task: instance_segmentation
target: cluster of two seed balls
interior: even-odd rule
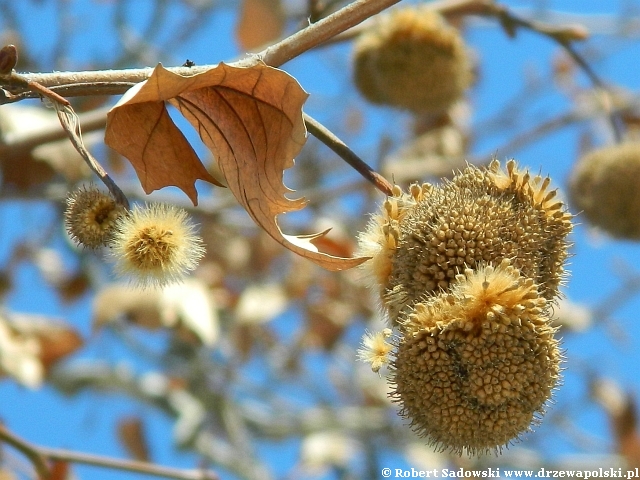
[[[65,223],[69,236],[79,245],[94,249],[104,246],[110,246],[110,257],[115,261],[115,269],[118,274],[131,280],[133,284],[143,287],[161,287],[180,280],[184,274],[194,269],[204,254],[202,241],[195,231],[185,211],[170,205],[156,204],[135,207],[129,211],[111,196],[93,187],[81,187],[70,194],[67,200],[67,208],[65,212]]]
[[[503,171],[495,160],[486,168],[469,167],[441,186],[412,184],[407,194],[398,190],[384,202],[381,214],[375,215],[359,238],[360,254],[373,257],[363,265],[371,284],[380,295],[381,302],[397,335],[390,343],[391,329],[366,335],[359,355],[377,371],[386,363],[390,364],[394,399],[401,407],[401,415],[411,420],[414,430],[442,449],[473,454],[499,449],[530,428],[544,412],[545,405],[559,381],[561,353],[551,325],[551,308],[565,275],[564,267],[568,246],[566,238],[572,228],[571,216],[548,188],[549,180],[518,169],[512,160]]]

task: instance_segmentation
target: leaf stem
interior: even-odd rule
[[[13,71],[0,77],[1,78],[5,78],[9,86],[18,85],[36,95],[49,99],[54,103],[58,103],[66,106],[70,105],[68,101],[57,93],[44,86],[36,81],[25,77]]]
[[[373,169],[361,159],[341,140],[333,133],[323,125],[312,117],[305,113],[303,114],[305,123],[308,131],[343,159],[361,175],[368,181],[372,183],[376,188],[386,195],[391,196],[393,187],[391,183]]]
[[[61,124],[68,136],[71,142],[78,152],[83,158],[89,167],[100,179],[103,182],[117,202],[124,206],[127,210],[131,207],[126,196],[104,169],[95,157],[89,151],[86,147],[83,140],[78,116],[70,105],[62,105],[54,103]]]

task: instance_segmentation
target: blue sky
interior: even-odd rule
[[[147,422],[154,457],[159,463],[181,467],[195,467],[196,455],[176,452],[170,446],[171,424],[162,415],[117,396],[101,398],[84,394],[72,399],[62,398],[46,386],[38,392],[31,392],[8,380],[0,383],[0,418],[17,433],[35,443],[115,456],[125,455],[114,439],[113,419],[123,415],[140,414]],[[477,26],[468,30],[466,37],[481,62],[481,78],[470,95],[473,110],[472,125],[488,118],[520,90],[526,71],[536,70],[544,78],[551,73],[550,57],[559,49],[549,39],[524,31],[511,41],[499,29]],[[557,409],[585,401],[584,368],[618,381],[637,396],[640,392],[638,377],[640,326],[635,319],[640,303],[640,296],[615,312],[613,323],[627,334],[627,342],[622,344],[615,339],[606,325],[596,325],[586,333],[566,335],[564,343],[567,353],[565,384],[557,394]],[[569,299],[595,307],[620,285],[615,273],[615,261],[622,260],[634,270],[640,262],[639,246],[628,242],[614,241],[595,235],[584,225],[579,225],[572,238],[575,244],[570,268],[572,275],[565,291]],[[295,76],[311,96],[305,108],[308,113],[322,120],[327,102],[340,102],[346,87],[343,75],[348,69],[348,45],[342,45],[293,60],[282,68]],[[21,266],[14,292],[7,298],[6,309],[49,314],[69,319],[84,335],[89,335],[90,297],[70,306],[60,304],[33,267]],[[567,127],[513,154],[520,164],[550,174],[557,186],[563,187],[577,154],[579,134],[592,127],[586,124]],[[227,9],[211,18],[203,34],[158,60],[168,65],[180,64],[187,58],[202,64],[235,59],[240,53],[233,42],[234,11]],[[82,64],[93,58],[111,59],[113,46],[105,19],[112,10],[111,2],[80,1],[71,3],[79,21],[80,40],[68,45],[71,64]],[[51,225],[52,206],[28,202],[5,202],[0,207],[0,261],[5,262],[11,246],[33,234],[34,226]],[[363,111],[364,125],[361,131],[345,139],[364,158],[374,157],[380,132],[392,131],[400,134],[410,126],[409,118],[388,109],[367,105],[357,99],[353,105]],[[30,1],[22,4],[26,41],[33,54],[45,58],[56,38],[54,2],[45,1],[35,8]],[[624,40],[607,60],[594,63],[595,70],[606,81],[636,90],[640,83],[636,67],[640,53],[637,43]],[[592,405],[581,403],[585,408],[573,417],[580,428],[602,441],[603,448],[610,445],[608,423],[602,411]],[[619,2],[547,1],[542,3],[549,8],[582,13],[617,12],[626,4],[640,10],[640,2]],[[569,106],[569,101],[559,93],[549,93],[523,114],[533,124],[541,118],[562,112]],[[282,473],[294,462],[298,447],[294,441],[263,447],[274,469]],[[541,446],[535,434],[527,438],[551,456],[574,452],[576,447],[559,435]],[[498,135],[476,144],[472,155],[495,153],[500,160],[506,156],[499,149],[506,139]],[[145,477],[95,469],[77,468],[81,478],[129,479]],[[91,358],[105,355],[113,361],[123,354],[110,342],[109,351],[92,346],[83,356]],[[148,18],[151,2],[130,2],[141,24]],[[597,48],[609,49],[614,44],[607,38],[595,36],[588,42]],[[537,2],[508,2],[513,6],[533,6]],[[550,431],[551,426],[544,424],[539,430],[540,438]],[[587,86],[588,81],[580,75],[580,81]]]

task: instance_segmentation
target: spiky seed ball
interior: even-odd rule
[[[133,283],[144,288],[149,287],[160,287],[179,281],[186,273],[195,269],[204,252],[201,238],[195,232],[194,226],[190,223],[187,212],[171,205],[159,204],[153,204],[142,207],[137,206],[117,222],[112,244],[111,256],[114,261],[117,274],[130,278]]]
[[[125,208],[121,205],[110,195],[99,190],[94,185],[90,186],[83,186],[70,193],[67,198],[67,205],[64,216],[66,229],[71,239],[79,245],[93,249],[109,244],[117,219],[124,214]]]
[[[577,209],[582,210],[588,222],[602,229],[614,237],[640,241],[640,143],[629,142],[593,150],[580,159],[574,167],[570,180],[570,199]]]
[[[369,275],[370,283],[378,286],[383,304],[392,320],[396,319],[403,308],[412,305],[427,293],[448,289],[455,276],[466,268],[474,268],[481,263],[498,263],[505,258],[512,259],[518,269],[538,283],[541,295],[548,299],[554,299],[559,295],[558,288],[565,276],[564,266],[568,253],[567,235],[571,230],[571,215],[565,211],[563,204],[554,199],[555,191],[547,192],[550,180],[532,176],[517,169],[514,162],[508,162],[506,172],[501,171],[497,160],[487,168],[468,167],[451,181],[439,186],[411,187],[419,195],[404,194],[414,202],[404,202],[403,214],[396,219],[376,216],[360,239],[360,253],[374,257],[362,267]],[[386,231],[393,232],[393,242],[389,241]],[[372,248],[376,238],[380,249]]]
[[[400,319],[402,333],[391,362],[393,390],[392,398],[402,407],[401,415],[410,420],[414,430],[442,450],[475,454],[498,450],[530,429],[544,413],[546,404],[559,380],[562,355],[549,322],[548,301],[538,293],[536,284],[504,260],[497,267],[481,266],[457,276],[448,293],[426,297]]]
[[[480,176],[487,184],[486,191],[505,196],[511,196],[513,209],[522,212],[536,212],[538,217],[537,228],[530,232],[539,236],[538,244],[542,256],[537,269],[537,276],[533,276],[538,284],[540,293],[548,299],[557,299],[559,295],[559,287],[564,281],[566,274],[564,266],[568,256],[569,243],[566,239],[573,227],[573,215],[567,211],[567,207],[558,196],[558,189],[548,190],[551,183],[550,177],[532,176],[529,171],[519,169],[514,159],[507,161],[505,171],[500,166],[500,162],[494,159],[485,171],[468,168],[454,179],[462,189],[480,180]],[[516,266],[522,269],[526,268],[516,259]],[[523,270],[525,274],[532,276],[533,270]]]
[[[354,78],[356,86],[369,101],[379,104],[385,104],[419,113],[440,113],[459,100],[472,81],[471,64],[463,41],[458,31],[446,23],[440,14],[427,7],[412,7],[397,10],[380,16],[378,23],[359,37],[354,46]]]

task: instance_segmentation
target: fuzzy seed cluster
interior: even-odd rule
[[[412,185],[406,193],[397,188],[359,238],[360,254],[373,257],[362,266],[369,283],[380,295],[381,303],[397,333],[394,350],[389,353],[395,399],[415,430],[443,449],[459,452],[479,453],[501,448],[527,429],[544,410],[544,405],[558,381],[561,356],[550,322],[550,306],[559,296],[559,288],[566,276],[564,265],[568,255],[567,236],[572,228],[571,216],[550,186],[550,180],[519,169],[512,159],[503,170],[497,160],[484,169],[470,166],[442,185]]]
[[[162,287],[181,280],[187,273],[195,269],[205,252],[201,239],[197,234],[185,211],[170,205],[156,204],[137,206],[128,211],[111,196],[93,187],[81,187],[69,195],[65,215],[65,221],[69,235],[77,244],[94,249],[104,245],[110,247],[109,255],[115,264],[115,270],[118,275],[130,279],[132,285],[144,288],[151,287]]]
[[[458,31],[446,23],[440,14],[425,6],[397,9],[381,16],[378,23],[359,37],[354,46],[354,82],[363,96],[373,103],[384,104],[418,113],[441,113],[462,97],[472,80],[472,69],[465,45]]]
[[[627,142],[594,150],[581,158],[575,166],[570,179],[570,199],[577,209],[582,210],[589,223],[602,229],[614,237],[632,240],[640,240],[640,161],[640,142]]]

